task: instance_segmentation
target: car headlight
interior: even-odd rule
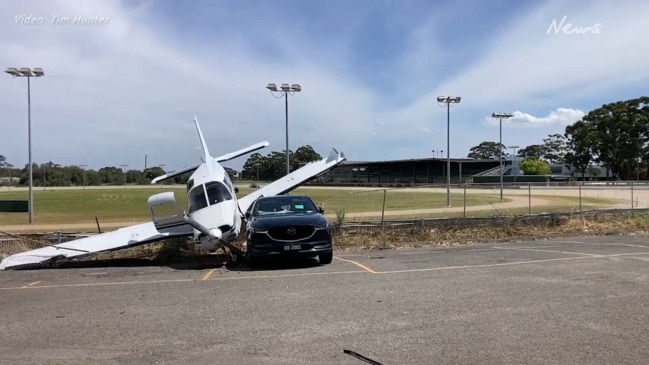
[[[327,221],[316,225],[315,226],[316,229],[324,229],[328,228],[329,224]]]

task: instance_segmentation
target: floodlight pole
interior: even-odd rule
[[[447,169],[446,173],[447,177],[447,185],[446,202],[447,206],[451,206],[450,199],[450,172],[451,168],[450,155],[450,105],[453,103],[458,103],[461,101],[461,97],[447,96],[438,96],[437,99],[438,103],[442,103],[446,104],[447,112],[447,149],[446,147],[447,155]]]
[[[83,188],[85,191],[86,187],[86,171],[87,165],[83,164],[79,166],[83,169]]]
[[[126,188],[127,181],[126,178],[126,168],[130,166],[127,164],[123,164],[119,166],[123,167],[122,168],[124,181],[124,188]]]
[[[33,170],[32,161],[31,126],[31,94],[30,77],[40,77],[44,76],[43,68],[36,68],[32,69],[22,67],[24,68],[8,68],[4,71],[14,77],[26,77],[27,79],[28,116],[28,152],[29,174],[29,186],[28,209],[29,223],[32,224],[33,222],[34,211],[33,206]]]
[[[511,149],[515,150],[514,151],[512,163],[512,169],[514,168],[513,163],[513,161],[517,159],[516,153],[517,151],[520,147],[517,145],[513,146],[510,146],[507,148]],[[517,175],[519,171],[519,166],[518,163],[516,169],[514,169],[514,183],[516,186],[517,180]]]
[[[288,95],[291,94],[292,95],[296,92],[301,92],[301,85],[297,84],[290,85],[286,83],[282,84],[279,89],[276,84],[270,83],[265,87],[270,90],[272,95],[275,96],[274,92],[279,92],[281,97],[283,96],[285,100],[285,135],[286,147],[285,151],[286,157],[286,174],[288,175],[290,172],[289,141],[288,120]]]
[[[499,118],[499,139],[500,161],[500,200],[503,201],[503,154],[502,133],[502,119],[504,118],[506,119],[511,117],[514,115],[507,113],[492,113],[492,118]]]

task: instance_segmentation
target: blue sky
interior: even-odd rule
[[[289,97],[289,129],[291,149],[309,143],[323,156],[333,147],[344,152],[351,161],[430,157],[433,150],[446,149],[446,110],[434,100],[439,95],[460,95],[463,101],[451,109],[451,157],[465,157],[471,147],[485,140],[498,140],[498,124],[488,117],[494,112],[511,112],[516,116],[503,123],[503,144],[522,146],[538,143],[550,133],[562,133],[567,125],[603,103],[646,95],[649,49],[641,46],[649,29],[649,3],[640,0],[617,3],[606,1],[408,1],[404,0],[308,1],[286,0],[262,1],[44,1],[11,2],[0,10],[0,57],[3,67],[43,67],[47,76],[32,81],[33,157],[36,162],[53,161],[64,164],[86,164],[93,168],[125,164],[142,169],[146,153],[150,165],[165,164],[168,171],[194,163],[199,159],[198,141],[189,121],[197,115],[213,153],[225,153],[266,139],[272,144],[261,153],[284,149],[284,104],[264,88],[267,83],[301,83],[304,92]],[[27,163],[26,81],[5,76],[0,84],[2,141],[0,150],[15,166]],[[72,24],[74,16],[109,17],[104,24]],[[20,16],[44,17],[42,24],[25,24]],[[52,23],[54,14],[72,18],[68,24]],[[238,169],[246,160],[242,156],[226,165]],[[569,27],[562,30],[550,27],[553,22]]]

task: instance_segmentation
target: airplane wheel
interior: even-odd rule
[[[228,263],[228,266],[233,267],[239,266],[240,262],[241,264],[241,259],[242,259],[240,255],[236,253],[231,253],[230,255],[230,259]]]

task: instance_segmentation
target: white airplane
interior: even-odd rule
[[[22,268],[28,268],[36,264],[50,264],[59,260],[86,255],[92,253],[122,249],[169,238],[193,236],[199,248],[211,251],[222,249],[228,253],[232,262],[239,262],[245,253],[233,244],[240,232],[245,219],[245,213],[258,197],[285,194],[321,174],[332,169],[346,159],[343,153],[339,153],[333,148],[327,157],[319,161],[310,163],[291,173],[239,199],[235,196],[238,190],[230,180],[228,174],[220,163],[269,146],[268,142],[264,141],[218,157],[211,156],[198,122],[195,116],[194,121],[203,151],[202,162],[198,164],[157,177],[150,182],[154,184],[185,173],[193,171],[187,183],[188,211],[184,211],[176,202],[174,192],[165,192],[153,195],[147,201],[152,222],[144,223],[63,243],[7,256],[0,264],[0,270]],[[176,214],[160,217],[158,213],[164,205],[172,205]]]

